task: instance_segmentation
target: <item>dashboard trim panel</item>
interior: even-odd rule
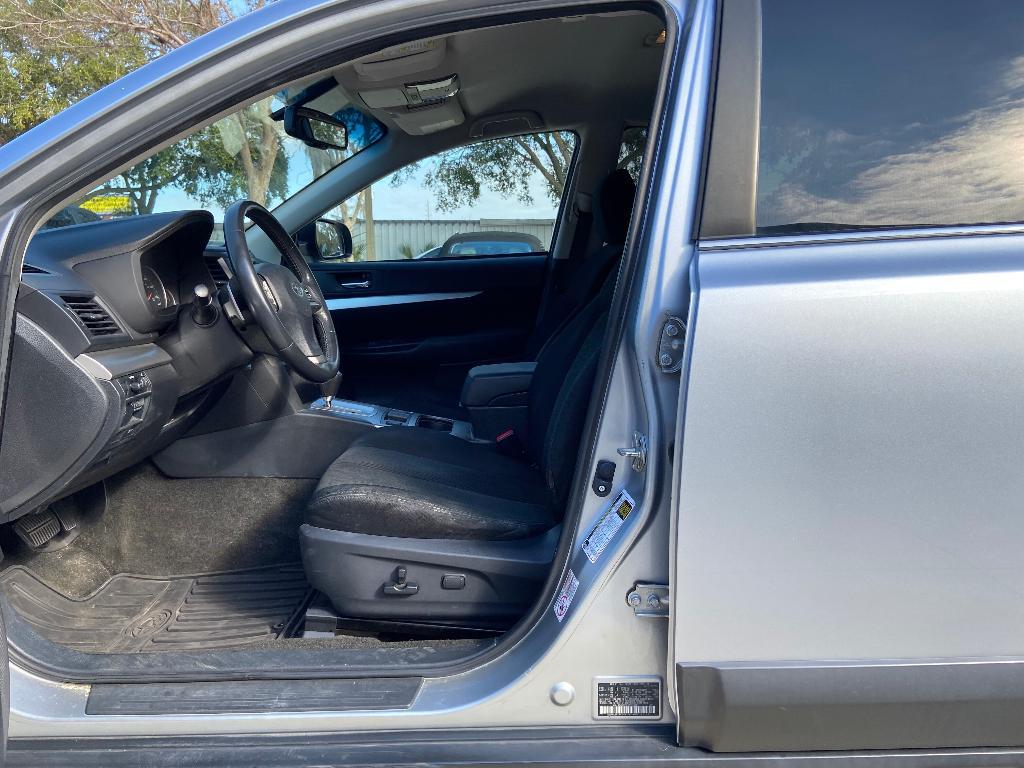
[[[145,344],[126,347],[80,354],[74,360],[94,378],[110,380],[126,374],[166,364],[172,364],[172,357],[156,344]]]

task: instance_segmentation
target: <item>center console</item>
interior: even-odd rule
[[[291,383],[289,371],[276,358],[260,356],[234,376],[223,393],[191,430],[154,456],[153,460],[162,472],[172,477],[265,477],[319,480],[330,465],[361,436],[375,429],[393,427],[441,432],[463,440],[477,442],[487,439],[470,422],[331,396],[304,403]],[[139,399],[144,400],[145,382],[126,382],[129,391],[139,388]],[[134,415],[126,422],[128,430],[132,428]],[[141,410],[148,415],[151,406],[147,404]]]
[[[355,423],[364,424],[374,427],[399,426],[427,429],[449,433],[456,437],[468,440],[474,440],[473,431],[470,422],[425,414],[399,409],[333,398],[328,406],[324,398],[320,398],[308,406],[308,410],[319,415],[328,415],[335,418]]]

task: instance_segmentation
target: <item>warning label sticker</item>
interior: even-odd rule
[[[555,601],[553,610],[557,620],[561,623],[568,611],[579,585],[579,581],[571,569],[569,569],[562,583]]]
[[[661,677],[600,677],[594,679],[594,717],[598,719],[661,719]]]
[[[591,563],[596,563],[601,555],[628,517],[635,506],[635,502],[626,490],[619,493],[610,506],[600,517],[582,544],[582,549]]]

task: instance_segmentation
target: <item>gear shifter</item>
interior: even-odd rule
[[[320,389],[324,403],[323,407],[329,411],[332,407],[334,398],[338,393],[342,379],[342,375],[340,372],[329,380],[320,384]]]

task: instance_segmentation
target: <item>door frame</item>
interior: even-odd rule
[[[628,398],[606,411],[604,401],[610,390],[630,385],[647,358],[657,308],[646,300],[659,295],[664,269],[642,277],[637,271],[668,254],[676,274],[685,255],[660,232],[647,238],[652,226],[679,219],[677,206],[695,205],[710,53],[710,0],[687,4],[679,0],[641,4],[663,15],[667,31],[663,77],[658,88],[649,143],[636,211],[644,211],[647,196],[658,202],[658,216],[635,215],[622,269],[623,283],[614,300],[609,338],[601,361],[560,548],[542,599],[491,653],[437,679],[429,677],[409,713],[312,713],[225,717],[201,721],[179,714],[159,715],[160,729],[168,735],[213,729],[238,733],[396,728],[400,721],[424,726],[449,724],[455,710],[461,724],[480,726],[549,723],[553,716],[567,722],[590,721],[588,708],[537,709],[537,693],[554,708],[547,695],[551,675],[573,675],[588,681],[596,666],[611,672],[658,668],[664,654],[663,624],[624,624],[618,612],[624,606],[616,579],[631,578],[665,556],[664,537],[654,538],[640,518],[665,520],[664,509],[654,506],[665,490],[652,480],[664,474],[663,456],[652,457],[651,470],[641,478],[650,491],[628,536],[622,536],[615,553],[585,577],[573,611],[562,624],[548,614],[583,516],[592,514],[599,500],[584,496],[598,451],[612,452],[637,425],[656,435],[654,401]],[[336,60],[346,60],[380,46],[443,29],[575,12],[592,12],[620,6],[619,0],[516,0],[496,6],[483,0],[453,0],[440,4],[424,0],[356,5],[329,0],[312,6],[284,0],[190,44],[87,99],[49,123],[0,149],[3,273],[11,286],[35,224],[94,179],[112,174],[159,146],[166,145],[200,119],[224,113],[240,102],[266,92],[273,82],[299,77]],[[83,716],[89,685],[72,685],[60,671],[26,670],[17,662],[11,668],[16,702],[12,721],[17,738],[152,733],[153,716]],[[624,659],[617,642],[596,651],[586,637],[593,632],[622,636],[634,653]],[[14,281],[3,306],[8,335],[13,317]],[[291,43],[298,38],[306,43],[299,56]],[[681,166],[684,190],[673,186]],[[624,327],[640,311],[640,325]],[[282,73],[271,82],[265,72]]]

